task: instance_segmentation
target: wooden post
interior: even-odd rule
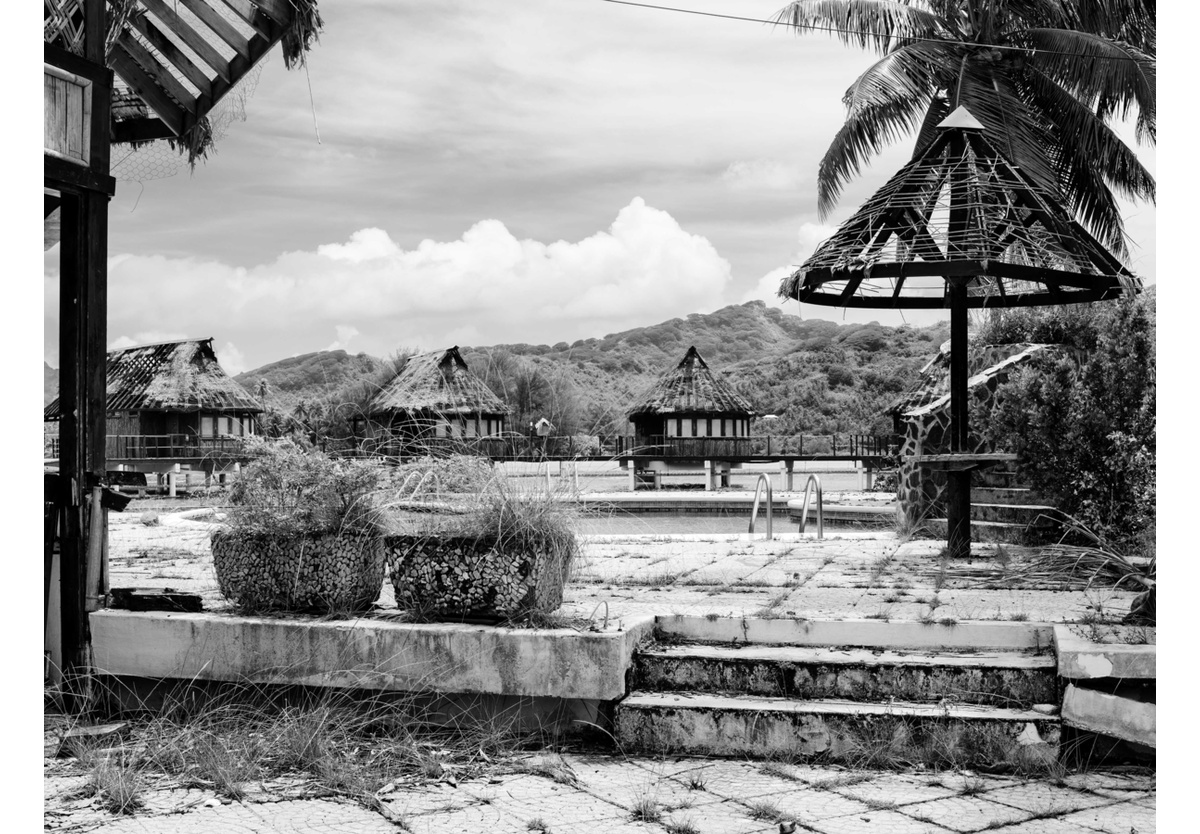
[[[968,405],[967,394],[968,372],[968,287],[972,276],[947,277],[951,322],[950,391],[950,453],[968,453]],[[949,471],[947,489],[948,553],[950,557],[970,557],[971,474],[969,469]],[[952,259],[966,254],[959,251],[957,243],[965,232],[969,220],[966,187],[967,172],[959,167],[952,172],[949,228],[950,250],[947,255]],[[965,139],[959,131],[951,137],[950,150],[953,158],[960,158],[965,153]]]

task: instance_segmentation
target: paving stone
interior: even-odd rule
[[[1061,820],[1078,825],[1091,832],[1104,832],[1104,834],[1153,834],[1156,830],[1156,808],[1153,800],[1135,800],[1087,809],[1064,815]]]
[[[751,818],[746,807],[730,800],[723,800],[716,803],[696,808],[671,811],[665,814],[660,822],[665,827],[670,824],[689,822],[702,834],[778,834],[778,823]]]
[[[797,820],[806,824],[825,819],[859,813],[870,810],[865,803],[844,796],[832,791],[820,790],[799,786],[792,786],[791,788],[768,795],[760,795],[757,801],[765,801],[779,808],[785,818]],[[748,798],[739,800],[744,804],[755,801]]]
[[[217,831],[231,834],[395,834],[397,829],[380,815],[354,805],[323,800],[309,800],[273,803],[268,805],[250,805],[238,803],[213,807],[200,807],[183,814],[136,817],[114,820],[91,830],[105,834],[210,834]]]
[[[979,796],[956,796],[902,807],[899,811],[915,819],[931,822],[964,834],[1027,820],[1032,815],[1013,807],[991,802]]]
[[[986,796],[989,801],[997,802],[1037,814],[1050,813],[1064,813],[1112,803],[1112,799],[1065,787],[1057,787],[1045,782],[1030,782],[1023,784],[1000,788],[988,791]]]
[[[520,776],[504,779],[501,784],[475,785],[463,785],[466,791],[479,799],[483,804],[503,809],[506,814],[524,819],[538,817],[576,821],[611,820],[628,816],[628,810],[620,804],[618,798],[604,799],[593,795],[582,789],[560,784],[541,777],[531,776]]]
[[[431,786],[410,787],[383,795],[379,798],[389,809],[403,816],[434,813],[443,810],[454,810],[480,803],[479,797],[465,789],[442,784]]]
[[[991,830],[999,834],[1093,834],[1091,830],[1059,818],[1042,818],[1004,826]]]
[[[938,781],[910,775],[888,775],[884,774],[863,782],[831,788],[838,793],[873,807],[890,806],[899,806],[945,798],[955,795],[955,791]]]
[[[1154,774],[1138,775],[1130,775],[1099,772],[1089,772],[1067,775],[1063,780],[1068,786],[1115,799],[1135,799],[1153,797],[1156,789],[1156,779]]]
[[[950,830],[932,823],[919,821],[900,813],[889,810],[875,810],[805,823],[808,827],[822,834],[948,834]]]

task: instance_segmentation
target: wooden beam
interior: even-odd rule
[[[129,30],[124,30],[116,42],[164,91],[184,108],[195,114],[197,97],[174,76],[170,68],[157,59],[150,51],[135,38]]]
[[[147,141],[157,139],[176,138],[174,133],[157,117],[124,120],[112,123],[112,143],[117,144]]]
[[[249,41],[241,32],[217,12],[214,7],[204,0],[175,0],[189,10],[231,48],[242,57],[248,59],[250,54]]]
[[[181,50],[144,14],[130,16],[130,24],[199,90],[202,96],[211,94],[212,85],[209,76],[202,70]]]
[[[281,34],[279,24],[257,6],[249,0],[222,0],[225,6],[232,10],[239,18],[256,30],[260,35],[269,40],[277,40]]]
[[[216,74],[228,83],[232,83],[230,64],[203,36],[196,31],[162,0],[139,0],[146,10],[154,14],[167,28],[184,42],[198,57],[212,68]]]
[[[56,190],[93,191],[110,195],[115,193],[115,179],[108,175],[99,175],[93,169],[71,163],[56,157],[44,155],[44,186]]]
[[[146,104],[177,136],[184,132],[184,111],[180,105],[173,101],[124,49],[119,42],[109,54],[108,61],[115,71]]]
[[[285,27],[291,24],[294,16],[294,11],[288,0],[253,0],[254,4],[258,7],[266,14],[275,20],[281,27]]]

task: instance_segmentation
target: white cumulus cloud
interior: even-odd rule
[[[137,341],[152,331],[152,322],[171,322],[172,337],[213,337],[231,349],[228,362],[253,367],[293,354],[354,343],[355,349],[384,356],[401,347],[431,350],[446,346],[511,342],[547,343],[591,337],[720,306],[732,279],[730,266],[706,238],[686,232],[670,215],[636,198],[620,210],[609,228],[574,242],[518,239],[497,219],[480,220],[454,241],[425,240],[404,250],[381,228],[360,229],[343,242],[318,245],[311,251],[284,252],[268,263],[250,267],[213,260],[115,253],[109,262],[109,334]],[[58,329],[47,304],[47,328]],[[48,260],[45,281],[57,281]],[[48,345],[57,337],[47,332]]]

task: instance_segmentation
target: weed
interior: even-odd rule
[[[746,804],[751,818],[761,820],[773,822],[779,822],[782,818],[782,814],[780,808],[776,804],[766,800],[755,800],[744,804]]]
[[[140,779],[132,762],[128,761],[121,751],[107,752],[89,751],[81,755],[81,761],[89,766],[91,777],[81,793],[98,797],[101,806],[113,814],[132,814],[143,804],[141,796],[142,788]]]
[[[942,626],[952,627],[957,625],[959,621],[952,616],[947,616],[942,618],[938,621]]]
[[[685,784],[689,790],[698,791],[706,791],[706,778],[702,773],[696,772],[688,774]]]
[[[945,603],[935,594],[934,596],[928,599],[927,604],[929,605],[931,613],[935,611]]]
[[[700,834],[700,830],[690,818],[678,821],[667,821],[664,826],[668,834]]]
[[[761,618],[776,618],[780,616],[779,610],[789,595],[789,591],[784,590],[772,595],[766,604],[754,612],[753,616]]]
[[[767,761],[760,767],[760,771],[765,774],[789,781],[800,781],[788,765],[781,762],[771,761]]]
[[[1013,612],[1010,612],[1008,616],[1008,620],[1016,622],[1024,622],[1029,620],[1030,616],[1028,612],[1020,611]]]
[[[897,807],[897,802],[890,800],[886,800],[876,799],[869,797],[859,799],[872,810],[889,810]]]
[[[634,802],[631,811],[631,819],[635,821],[650,822],[659,822],[662,817],[662,808],[655,798],[648,794],[643,794]]]
[[[887,610],[882,608],[874,612],[866,615],[866,619],[882,620],[887,623],[890,619],[889,614]]]
[[[539,816],[526,822],[526,830],[533,832],[539,832],[542,834],[551,834],[550,828]]]

